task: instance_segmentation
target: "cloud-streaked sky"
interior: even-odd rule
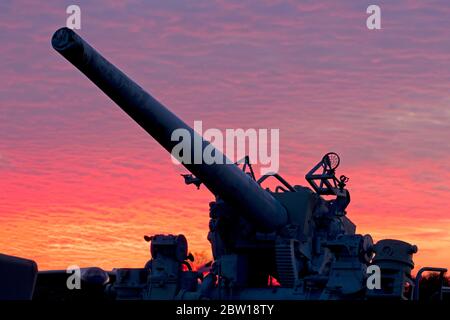
[[[40,269],[63,268],[73,264],[96,265],[106,268],[144,265],[149,253],[143,234],[163,233],[186,233],[192,251],[207,259],[208,203],[213,198],[206,190],[185,186],[179,174],[185,170],[172,164],[167,153],[80,73],[51,48],[50,39],[54,31],[65,24],[67,5],[77,3],[82,10],[82,30],[77,32],[111,61],[188,123],[202,119],[204,128],[280,128],[280,173],[293,184],[305,184],[304,175],[327,151],[334,150],[342,156],[341,173],[350,177],[349,188],[353,198],[347,213],[356,224],[358,233],[370,233],[376,239],[397,238],[419,245],[416,264],[450,267],[450,186],[450,33],[449,29],[450,5],[449,1],[376,1],[382,11],[382,30],[370,31],[366,28],[366,9],[373,1],[47,1],[3,1],[0,6],[0,252],[37,259]]]

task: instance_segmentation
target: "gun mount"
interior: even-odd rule
[[[327,153],[322,159],[305,177],[313,189],[299,185],[292,185],[278,174],[263,176],[257,180],[247,158],[237,164],[231,163],[219,150],[214,149],[215,154],[224,159],[223,164],[200,164],[182,163],[191,173],[184,176],[185,184],[204,185],[216,196],[209,206],[210,221],[208,239],[211,244],[213,261],[194,272],[189,264],[194,258],[188,251],[186,238],[182,235],[157,235],[144,237],[150,244],[151,258],[143,268],[120,268],[104,274],[96,284],[106,296],[121,299],[250,299],[254,300],[359,299],[411,299],[414,283],[410,272],[414,265],[412,256],[418,249],[404,241],[387,239],[374,244],[370,235],[356,234],[356,227],[346,215],[346,209],[350,202],[350,194],[346,187],[348,177],[335,178],[340,159],[336,153]],[[103,57],[77,34],[68,28],[61,28],[52,37],[53,48],[75,66],[170,153],[175,145],[171,138],[173,131],[180,128],[188,130],[194,144],[198,134],[190,127]],[[381,287],[373,289],[367,288],[368,269],[371,265],[381,268]],[[280,184],[272,191],[261,186],[268,178],[277,180]],[[200,137],[202,148],[215,148]],[[86,277],[86,282],[93,282],[92,277]],[[335,197],[327,200],[322,196]],[[97,269],[91,274],[99,274]]]

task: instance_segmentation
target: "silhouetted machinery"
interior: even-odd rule
[[[223,164],[183,164],[192,173],[184,176],[186,184],[205,185],[216,198],[210,205],[210,218],[208,238],[212,248],[213,261],[197,271],[191,269],[192,258],[184,235],[156,235],[144,237],[150,243],[151,259],[144,267],[115,269],[100,276],[97,267],[91,276],[85,271],[84,283],[96,282],[105,296],[120,299],[250,299],[254,300],[357,299],[412,299],[416,284],[410,273],[414,266],[412,258],[418,247],[399,240],[382,240],[374,244],[370,235],[356,234],[356,226],[346,217],[346,209],[350,201],[349,191],[345,188],[349,178],[335,176],[340,160],[336,153],[327,153],[305,177],[312,188],[290,184],[278,174],[265,175],[257,180],[247,157],[243,168],[231,163],[217,148],[215,153],[224,159]],[[197,134],[191,128],[104,58],[72,30],[62,27],[52,37],[52,46],[84,74],[170,153],[177,142],[170,139],[174,129],[184,128],[190,132],[193,140]],[[48,289],[58,271],[39,273],[36,298],[44,299],[56,290]],[[380,285],[370,289],[367,283],[372,274],[372,265],[380,271]],[[278,180],[279,186],[273,191],[262,187],[263,182],[268,178]],[[209,141],[203,140],[203,149],[209,146]],[[446,269],[436,269],[443,275]]]

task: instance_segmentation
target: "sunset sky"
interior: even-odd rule
[[[0,252],[35,259],[41,270],[63,268],[70,265],[112,267],[141,267],[149,258],[148,244],[142,239],[145,234],[164,233],[182,233],[187,236],[191,251],[203,260],[209,259],[208,226],[208,202],[214,199],[206,189],[185,185],[181,176],[186,170],[173,164],[168,153],[164,150],[84,76],[52,49],[50,42],[53,32],[66,23],[66,6],[77,3],[81,8],[82,29],[77,32],[107,58],[190,125],[202,119],[204,128],[280,128],[280,173],[292,184],[307,185],[303,175],[328,151],[339,152],[342,164],[338,173],[348,175],[352,199],[347,215],[357,226],[357,233],[370,233],[375,240],[397,238],[417,245],[420,251],[415,255],[416,267],[428,265],[450,267],[450,1],[260,1],[62,1],[17,1],[1,0],[0,7]],[[371,4],[379,4],[382,14],[382,30],[366,29],[366,8]]]

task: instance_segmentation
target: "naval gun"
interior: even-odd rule
[[[412,299],[415,284],[410,272],[414,266],[412,255],[417,251],[417,247],[399,240],[386,239],[374,244],[370,235],[356,234],[356,227],[346,215],[346,209],[350,201],[350,192],[345,188],[349,178],[343,176],[336,178],[335,172],[340,162],[339,156],[332,152],[325,155],[305,177],[312,188],[290,184],[278,174],[265,175],[257,180],[247,157],[242,170],[207,141],[200,137],[203,149],[212,148],[216,158],[224,159],[219,163],[185,163],[179,160],[191,174],[184,176],[186,184],[205,185],[216,198],[209,205],[210,220],[208,238],[211,244],[213,260],[205,272],[193,271],[190,265],[193,258],[188,252],[187,240],[184,235],[157,235],[144,237],[150,244],[152,259],[141,269],[116,269],[113,281],[105,285],[105,292],[119,299],[344,299],[389,298]],[[77,34],[68,28],[60,28],[52,37],[52,47],[83,73],[165,149],[171,153],[176,143],[171,138],[173,131],[181,128],[189,131],[193,145],[199,137],[194,130],[107,60]],[[372,264],[381,269],[382,287],[368,289],[366,282],[368,277],[367,270]],[[278,180],[280,184],[274,191],[262,187],[263,182],[269,178]],[[250,168],[250,174],[246,174],[246,168]]]
[[[71,29],[62,28],[53,33],[52,47],[77,68],[165,149],[171,153],[176,143],[171,138],[173,131],[181,128],[189,131],[192,145],[199,137],[203,148],[212,148],[214,155],[224,160],[220,163],[187,163],[180,161],[190,173],[183,176],[186,184],[194,184],[198,189],[202,183],[215,197],[209,205],[209,230],[207,238],[211,244],[213,260],[196,271],[190,266],[194,258],[189,252],[186,236],[160,234],[144,237],[150,244],[151,259],[142,268],[118,268],[99,276],[99,267],[92,271],[87,270],[84,280],[87,284],[97,282],[97,291],[112,299],[189,300],[205,299],[264,300],[397,299],[413,299],[419,283],[410,275],[414,265],[412,257],[417,251],[417,247],[401,240],[385,239],[374,243],[370,235],[357,234],[355,225],[347,216],[346,210],[350,202],[350,194],[346,186],[349,180],[346,176],[335,177],[341,158],[334,152],[327,153],[305,176],[311,187],[292,185],[278,174],[265,174],[257,180],[247,156],[242,168],[197,134],[194,130],[106,59]],[[381,270],[379,285],[369,289],[367,282],[371,270]],[[262,187],[267,179],[274,179],[279,185],[273,190]],[[37,287],[37,298],[45,299],[45,291]],[[442,274],[447,270],[439,269]]]

